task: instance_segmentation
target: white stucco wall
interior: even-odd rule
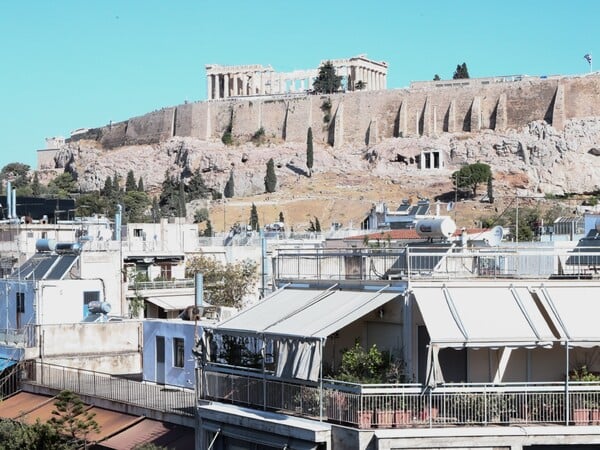
[[[165,384],[175,386],[192,389],[194,388],[195,372],[195,362],[192,353],[192,349],[194,345],[195,326],[194,322],[178,320],[157,320],[143,320],[143,381],[157,382],[157,368],[156,339],[158,335],[164,337],[165,345],[165,360],[164,364],[165,370],[164,374]],[[184,368],[174,366],[174,338],[184,338]],[[197,333],[201,335],[202,329],[199,324]]]

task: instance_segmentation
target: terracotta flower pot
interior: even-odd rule
[[[586,408],[575,408],[573,411],[573,420],[576,425],[586,425],[589,423],[590,415],[590,409]]]
[[[412,415],[411,411],[400,410],[396,410],[395,412],[394,410],[394,426],[397,427],[401,427],[401,426],[410,424],[412,421]]]
[[[372,424],[373,414],[373,412],[369,410],[370,411],[364,410],[360,410],[357,414],[357,424],[358,428],[362,429],[366,429],[371,428]]]
[[[382,428],[387,428],[392,427],[394,420],[394,410],[385,410],[377,409],[375,415],[375,423],[377,427]]]

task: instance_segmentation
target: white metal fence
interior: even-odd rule
[[[219,371],[206,371],[204,375],[204,386],[200,393],[201,398],[319,419],[361,428],[413,427],[417,426],[436,427],[455,425],[510,425],[515,424],[600,425],[600,383],[583,382],[569,383],[568,391],[564,383],[534,383],[491,385],[447,385],[425,390],[419,385],[357,385],[332,381],[324,383],[322,391],[319,385],[295,384],[268,377]]]
[[[579,247],[569,249],[541,248],[522,248],[500,249],[488,247],[480,248],[464,248],[460,247],[442,248],[424,247],[406,248],[384,248],[328,249],[308,250],[298,249],[278,251],[275,263],[275,277],[280,280],[295,279],[339,280],[346,279],[379,280],[404,279],[427,277],[446,279],[483,277],[484,278],[546,278],[550,277],[563,278],[591,278],[600,276],[600,249]]]

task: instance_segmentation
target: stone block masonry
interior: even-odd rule
[[[593,74],[579,77],[555,77],[547,79],[528,77],[512,82],[467,83],[444,86],[430,85],[408,89],[365,91],[319,95],[300,94],[272,96],[267,95],[192,103],[166,108],[138,117],[73,136],[69,140],[90,139],[98,141],[107,149],[125,145],[158,143],[175,136],[188,136],[209,141],[218,141],[230,126],[233,137],[239,140],[247,140],[262,126],[266,135],[292,142],[305,142],[308,127],[312,127],[314,140],[337,147],[341,145],[369,146],[384,138],[434,136],[449,132],[517,129],[537,120],[543,120],[561,131],[567,119],[600,116],[600,76]]]

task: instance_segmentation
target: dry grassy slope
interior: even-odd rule
[[[358,228],[373,204],[384,200],[390,209],[396,209],[403,198],[409,198],[416,202],[418,196],[431,198],[453,190],[446,174],[434,175],[429,185],[421,183],[413,185],[407,179],[402,183],[394,183],[389,180],[356,173],[347,174],[315,173],[312,178],[300,177],[292,184],[285,183],[274,193],[227,199],[224,203],[220,201],[213,202],[210,207],[210,217],[215,231],[222,231],[229,228],[235,222],[246,223],[249,217],[252,203],[256,205],[261,225],[272,222],[278,221],[279,212],[283,213],[287,226],[292,226],[295,231],[305,230],[309,226],[309,222],[317,216],[324,230],[333,222],[339,222],[344,227]],[[511,201],[511,197],[498,198],[494,205],[474,201],[460,201],[452,212],[446,213],[445,204],[441,205],[441,214],[450,214],[456,221],[458,226],[475,226],[481,217],[493,216],[504,209],[504,205]]]

